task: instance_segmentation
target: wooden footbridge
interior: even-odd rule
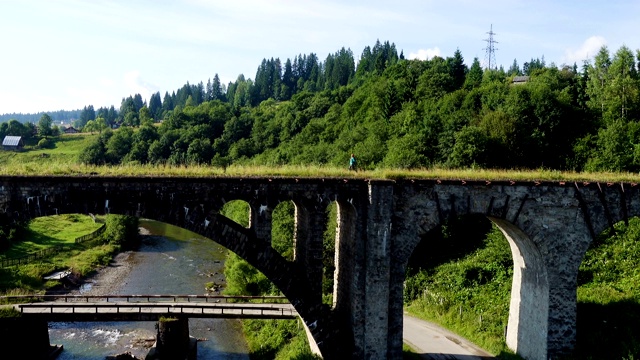
[[[294,308],[284,297],[272,296],[253,297],[249,296],[170,295],[110,295],[106,296],[84,295],[46,295],[34,296],[30,295],[1,297],[5,304],[12,303],[13,308],[20,312],[22,317],[50,322],[73,321],[157,321],[160,317],[213,318],[267,319],[296,319],[298,315]]]

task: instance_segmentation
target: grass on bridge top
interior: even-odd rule
[[[632,173],[584,173],[542,169],[536,170],[459,169],[430,168],[418,169],[381,169],[353,171],[337,167],[313,165],[288,165],[271,167],[258,165],[233,165],[225,169],[210,166],[198,165],[189,166],[128,164],[112,166],[93,166],[67,162],[18,162],[0,167],[0,175],[16,176],[20,175],[85,176],[106,176],[161,177],[289,177],[312,178],[347,178],[370,179],[415,179],[511,181],[556,181],[579,182],[613,182],[640,183],[640,174]]]
[[[51,149],[38,149],[34,144],[28,144],[23,151],[16,152],[0,150],[0,176],[7,175],[102,176],[179,177],[290,177],[313,178],[351,178],[374,179],[415,179],[517,181],[624,182],[640,182],[640,174],[630,173],[588,173],[566,172],[546,169],[528,170],[450,169],[437,167],[418,169],[379,169],[352,171],[347,170],[348,163],[343,167],[320,165],[292,165],[274,166],[252,165],[232,165],[225,169],[218,167],[200,165],[192,166],[152,165],[128,164],[113,166],[93,166],[78,164],[78,156],[97,134],[65,134],[55,139],[55,147]]]

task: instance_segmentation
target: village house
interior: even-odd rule
[[[71,126],[64,128],[64,133],[69,134],[75,133],[79,133],[79,131],[72,126]]]
[[[530,77],[528,76],[515,76],[513,79],[512,83],[515,84],[523,84],[528,82]]]

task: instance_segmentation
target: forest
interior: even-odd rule
[[[278,166],[284,164],[346,166],[351,153],[355,154],[361,169],[442,167],[447,168],[547,169],[582,171],[640,171],[640,51],[623,46],[613,53],[604,45],[591,62],[569,65],[546,64],[544,58],[534,58],[520,66],[515,59],[508,70],[483,68],[476,57],[467,65],[460,51],[447,58],[435,57],[429,60],[408,60],[392,43],[379,41],[372,47],[367,46],[356,60],[351,50],[342,48],[322,61],[313,53],[282,61],[278,58],[264,59],[257,69],[254,80],[240,76],[225,86],[216,75],[205,83],[189,84],[163,97],[157,91],[147,102],[138,94],[124,98],[118,111],[113,106],[96,110],[90,104],[80,111],[73,125],[90,132],[100,132],[99,138],[86,149],[79,161],[86,164],[154,164],[227,166],[233,164]],[[33,123],[20,130],[19,121],[0,124],[0,136],[33,132]]]
[[[549,169],[584,171],[640,171],[640,129],[638,125],[640,105],[640,51],[622,47],[612,54],[603,46],[591,63],[559,67],[536,58],[519,66],[515,60],[509,69],[483,69],[476,57],[468,66],[459,50],[447,58],[435,57],[429,60],[408,60],[388,42],[378,44],[365,48],[356,65],[352,52],[344,48],[320,62],[315,54],[299,56],[293,60],[266,59],[258,66],[254,81],[241,76],[226,86],[221,85],[217,75],[205,85],[186,85],[161,100],[159,92],[153,95],[148,104],[138,95],[124,99],[116,116],[105,109],[83,125],[86,130],[101,132],[99,139],[89,146],[79,161],[89,164],[151,163],[228,165],[233,164],[281,165],[285,164],[346,166],[351,153],[356,154],[360,168],[426,168],[434,166],[452,168]],[[109,130],[115,125],[120,127],[118,131]]]

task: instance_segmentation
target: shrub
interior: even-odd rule
[[[124,249],[131,249],[137,247],[140,241],[138,228],[139,224],[138,218],[133,216],[109,214],[106,218],[106,227],[102,237],[104,241],[111,244],[120,246]]]
[[[51,139],[47,138],[43,138],[38,142],[37,146],[38,148],[43,149],[53,148],[55,144],[55,142]]]

